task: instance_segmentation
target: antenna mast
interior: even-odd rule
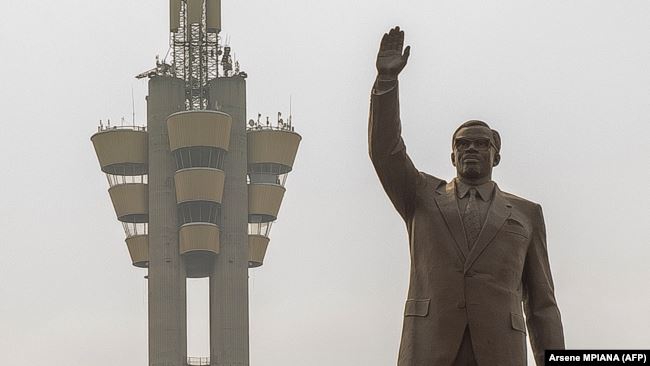
[[[173,75],[185,81],[186,89],[186,110],[203,110],[208,108],[208,81],[219,77],[219,57],[222,53],[219,41],[219,33],[221,29],[221,0],[170,0],[170,45],[173,57],[172,70]]]
[[[133,86],[131,86],[132,107],[132,124],[135,128],[136,123],[135,120],[136,115],[135,108],[134,99],[134,95]]]

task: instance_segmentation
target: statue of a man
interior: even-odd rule
[[[545,227],[540,205],[502,191],[491,178],[492,169],[499,164],[501,141],[499,134],[482,121],[467,121],[453,133],[451,160],[458,174],[450,183],[417,170],[408,156],[401,135],[398,96],[398,76],[405,66],[410,54],[410,46],[403,50],[404,33],[397,27],[383,35],[376,63],[378,75],[372,91],[369,127],[369,152],[380,181],[393,204],[406,223],[411,257],[410,283],[405,308],[398,366],[448,366],[452,365],[513,366],[526,365],[526,327],[529,333],[537,365],[543,366],[544,349],[564,349],[564,338],[560,315],[556,302],[547,251]]]

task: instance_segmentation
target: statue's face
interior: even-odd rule
[[[471,180],[491,179],[492,168],[499,163],[500,157],[495,148],[493,138],[492,132],[489,128],[481,126],[469,126],[461,129],[455,136],[452,155],[451,154],[452,163],[456,168],[458,177],[465,178]]]

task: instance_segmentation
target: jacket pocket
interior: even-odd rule
[[[506,223],[503,227],[503,232],[514,234],[521,236],[527,239],[529,238],[529,234],[525,227],[520,223],[517,221],[512,219],[508,219]]]
[[[426,317],[429,312],[430,299],[408,299],[406,302],[405,311],[404,315],[407,317],[411,316],[422,317]]]
[[[519,331],[525,334],[526,334],[526,330],[525,323],[523,316],[515,313],[511,313],[511,323],[512,329]]]

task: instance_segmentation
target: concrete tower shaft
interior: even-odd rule
[[[211,366],[249,366],[249,325],[248,302],[248,248],[247,221],[248,215],[246,112],[246,83],[244,77],[235,76],[215,79],[209,84],[210,106],[232,116],[232,124],[229,151],[225,158],[224,165],[226,175],[222,207],[223,211],[220,255],[216,257],[213,274],[210,279],[210,340]]]
[[[177,222],[177,210],[175,186],[173,178],[176,167],[170,148],[166,121],[168,116],[185,108],[185,84],[183,80],[170,77],[156,77],[149,79],[149,94],[147,98],[147,126],[149,133],[148,153],[149,163],[149,273],[148,277],[149,319],[149,366],[179,366],[187,363],[186,291],[185,267],[180,255]]]

